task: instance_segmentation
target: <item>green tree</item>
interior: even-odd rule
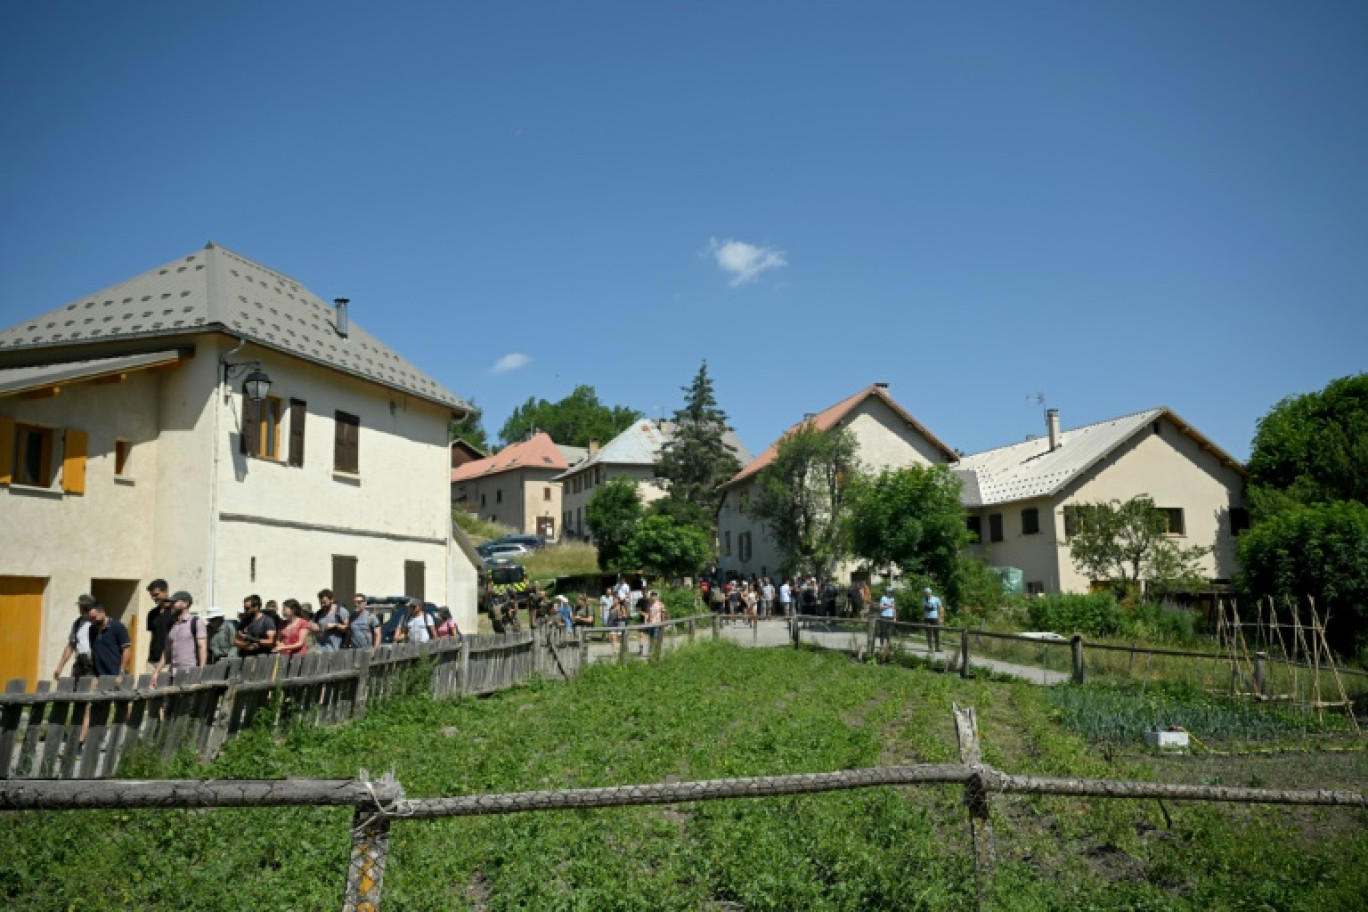
[[[1306,598],[1314,599],[1319,615],[1331,617],[1328,634],[1337,650],[1368,648],[1368,507],[1356,501],[1340,501],[1322,504],[1295,505],[1260,523],[1240,536],[1239,547],[1243,588],[1255,596],[1272,596],[1279,609],[1289,604],[1304,610]]]
[[[1285,398],[1258,422],[1249,463],[1251,503],[1260,519],[1292,505],[1353,500],[1368,505],[1368,373],[1334,380],[1321,391]]]
[[[851,553],[878,567],[896,564],[906,576],[929,577],[956,603],[960,602],[963,550],[971,538],[966,526],[966,513],[959,500],[961,483],[944,464],[883,470],[876,475],[857,475],[851,483],[848,495]]]
[[[857,442],[846,427],[824,432],[808,422],[781,438],[774,461],[760,472],[754,485],[754,493],[743,507],[746,514],[766,523],[787,567],[809,572],[825,580],[837,562],[847,554],[847,491],[858,469]]]
[[[500,440],[506,445],[526,439],[534,433],[545,432],[558,444],[584,447],[594,440],[604,444],[642,417],[642,413],[623,406],[604,405],[591,385],[579,385],[565,398],[557,402],[532,397],[515,409],[499,431]]]
[[[673,436],[664,446],[656,476],[668,481],[668,499],[679,504],[688,504],[693,508],[687,514],[704,518],[704,526],[712,529],[718,497],[718,487],[740,470],[736,455],[722,442],[728,427],[725,413],[718,405],[705,360],[691,384],[683,389],[685,396],[684,407],[673,412]]]
[[[1066,525],[1071,526],[1069,542],[1071,557],[1080,571],[1093,579],[1118,581],[1125,586],[1147,581],[1156,595],[1173,592],[1200,579],[1197,563],[1211,549],[1200,546],[1183,546],[1167,536],[1167,516],[1148,496],[1142,495],[1124,502],[1086,503],[1067,507]]]
[[[642,518],[642,505],[635,481],[626,477],[607,481],[596,489],[586,507],[586,519],[597,548],[600,569],[607,571],[632,568],[622,566],[621,559]]]
[[[463,440],[488,453],[490,449],[486,431],[482,423],[483,415],[472,398],[469,402],[473,409],[466,414],[464,418],[451,422],[450,435],[451,441]]]
[[[665,515],[650,515],[638,524],[620,559],[622,566],[642,571],[652,577],[672,577],[693,576],[710,558],[712,546],[712,536],[707,530],[696,526],[679,524]]]

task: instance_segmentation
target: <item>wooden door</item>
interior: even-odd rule
[[[0,683],[17,678],[25,680],[27,689],[31,691],[35,688],[38,676],[38,664],[42,619],[43,596],[46,580],[42,578],[0,576]]]

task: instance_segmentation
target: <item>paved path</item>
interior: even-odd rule
[[[783,648],[791,645],[789,626],[785,620],[765,620],[754,628],[740,624],[721,624],[721,637],[743,646],[761,648]],[[863,629],[824,629],[818,624],[804,628],[801,634],[802,641],[829,649],[857,654],[865,648],[867,635]],[[1070,678],[1068,674],[973,655],[971,648],[970,666],[1045,685],[1052,685],[1065,682]],[[924,636],[897,638],[897,645],[905,651],[948,662],[955,653],[943,650],[933,656],[927,648]],[[611,661],[616,653],[607,643],[592,642],[589,651],[590,661]],[[666,649],[687,644],[687,636],[682,633],[666,639]],[[628,642],[630,658],[638,658],[637,634],[631,631]],[[697,637],[711,637],[711,631],[707,626],[698,628]]]

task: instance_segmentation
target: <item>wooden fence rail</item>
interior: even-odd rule
[[[523,684],[535,674],[558,680],[577,677],[583,662],[575,637],[553,630],[381,646],[373,651],[349,649],[291,657],[272,655],[230,660],[181,672],[153,687],[149,675],[96,677],[39,682],[36,692],[26,693],[23,680],[11,680],[0,698],[0,779],[93,779],[113,777],[131,749],[151,750],[166,758],[187,747],[207,762],[217,756],[226,740],[266,715],[272,726],[301,723],[331,725],[363,716],[367,705],[417,686],[426,689],[436,698],[486,694]]]

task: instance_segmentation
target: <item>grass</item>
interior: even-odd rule
[[[753,650],[707,642],[668,656],[660,665],[593,666],[570,685],[538,684],[483,700],[435,702],[420,696],[386,701],[358,723],[333,728],[244,733],[207,769],[182,756],[162,775],[250,777],[343,777],[393,769],[411,797],[833,770],[897,763],[953,761],[958,757],[950,708],[952,700],[977,707],[987,762],[1016,773],[1194,781],[1181,760],[1097,747],[1067,725],[1050,692],[1022,682],[976,680],[892,666],[858,665],[841,656],[802,650]],[[864,789],[801,797],[394,823],[382,909],[415,909],[831,909],[973,909],[973,875],[959,788]],[[1368,840],[1361,812],[1181,805],[1170,807],[1171,829],[1154,803],[997,796],[991,821],[1000,865],[983,907],[991,909],[1307,909],[1355,907],[1368,887]],[[333,909],[340,903],[351,813],[344,809],[75,812],[0,815],[0,892],[11,909]],[[1363,754],[1322,758],[1317,775],[1361,784],[1368,776]],[[1245,776],[1244,760],[1228,760],[1230,778]]]
[[[482,519],[457,507],[453,507],[452,516],[454,523],[466,533],[476,545],[515,532],[514,528]]]
[[[599,573],[597,548],[589,543],[568,541],[550,545],[528,554],[518,556],[516,560],[524,566],[529,577],[533,579],[541,579]],[[595,598],[600,593],[591,593]]]

